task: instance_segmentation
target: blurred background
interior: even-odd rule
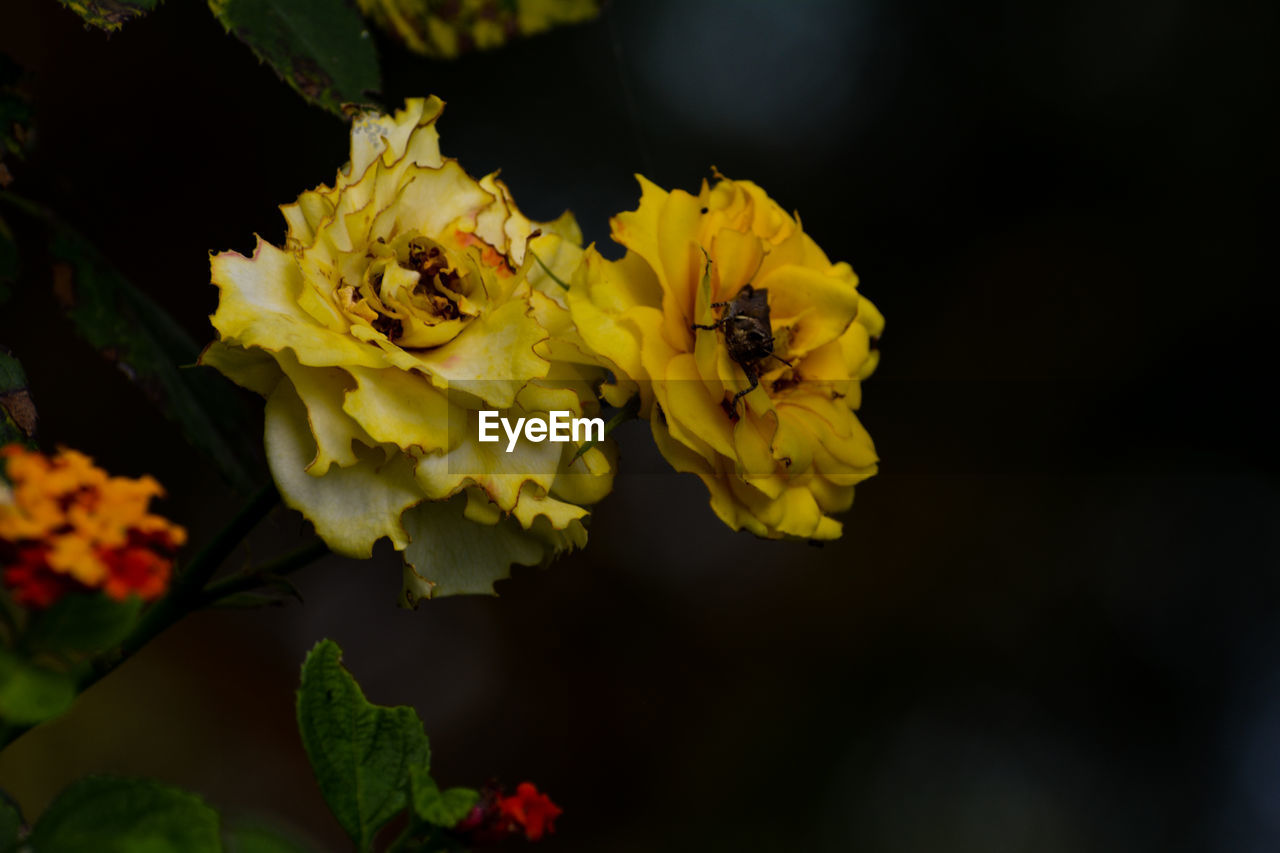
[[[475,175],[500,167],[525,213],[543,219],[572,207],[589,239],[608,245],[607,217],[638,202],[634,173],[693,191],[712,168],[759,183],[802,221],[831,258],[850,261],[889,322],[861,414],[882,456],[881,474],[860,487],[841,540],[821,548],[734,535],[714,518],[696,478],[665,473],[642,424],[624,427],[622,476],[593,516],[590,547],[543,570],[518,569],[496,598],[450,598],[399,611],[400,562],[388,547],[364,564],[331,557],[298,575],[305,605],[191,617],[87,694],[69,715],[30,734],[0,756],[0,783],[34,816],[68,780],[90,771],[147,774],[196,790],[231,814],[273,814],[326,850],[346,847],[313,782],[293,723],[293,691],[303,654],[322,636],[337,639],[372,702],[415,705],[425,721],[442,785],[532,779],[566,809],[549,851],[1259,851],[1280,849],[1280,507],[1275,414],[1277,155],[1277,5],[1144,0],[1055,4],[614,0],[599,20],[451,63],[425,61],[381,40],[386,103],[435,92],[447,100],[441,145]],[[284,236],[277,205],[332,177],[347,155],[342,122],[299,99],[197,3],[170,2],[107,39],[51,0],[4,0],[0,49],[31,71],[39,145],[12,189],[52,205],[202,341],[215,303],[206,253]],[[72,334],[38,268],[0,315],[0,337],[25,363],[46,443],[68,443],[119,473],[153,472],[170,489],[169,514],[206,538],[235,510],[236,498],[123,377]],[[265,558],[297,542],[308,525],[279,511],[238,559]]]

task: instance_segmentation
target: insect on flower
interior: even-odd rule
[[[774,343],[766,288],[756,289],[749,283],[744,285],[732,300],[712,303],[711,307],[724,309],[718,320],[711,324],[693,324],[692,329],[720,330],[723,334],[726,348],[731,359],[742,368],[750,383],[748,388],[738,391],[726,407],[732,419],[737,420],[737,404],[740,399],[758,386],[760,375],[763,371],[760,362],[771,357],[791,367],[791,363],[773,353]]]

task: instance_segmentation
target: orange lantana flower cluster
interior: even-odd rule
[[[160,484],[149,475],[138,479],[109,476],[82,453],[62,448],[52,457],[14,444],[0,449],[0,565],[3,581],[19,604],[36,608],[48,607],[69,592],[99,590],[120,601],[134,594],[145,600],[157,598],[167,589],[175,550],[187,541],[185,529],[147,511],[151,499],[164,494]]]

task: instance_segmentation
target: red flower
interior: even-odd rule
[[[40,546],[11,549],[16,555],[11,559],[0,559],[0,563],[4,564],[3,581],[11,590],[15,602],[21,606],[39,609],[46,608],[77,587],[77,583],[68,576],[50,570],[45,563],[45,548]]]
[[[502,817],[523,829],[526,838],[530,841],[537,841],[546,833],[554,832],[554,821],[563,811],[546,795],[538,792],[537,787],[528,781],[518,785],[514,796],[500,798],[499,807]]]

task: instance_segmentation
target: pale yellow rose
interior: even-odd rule
[[[370,113],[357,117],[351,131],[350,159],[333,185],[306,192],[282,209],[289,227],[283,250],[260,239],[251,258],[227,251],[212,257],[212,280],[220,289],[219,307],[211,319],[219,337],[202,359],[266,398],[266,448],[271,470],[285,502],[305,514],[332,549],[349,556],[366,557],[383,536],[405,555],[405,598],[486,591],[515,564],[537,564],[559,551],[585,544],[587,508],[611,490],[614,450],[609,442],[579,452],[579,444],[521,441],[509,454],[506,441],[480,443],[478,411],[495,410],[505,417],[543,417],[553,409],[590,417],[599,411],[594,389],[601,372],[575,341],[563,294],[542,263],[561,279],[572,276],[582,257],[579,228],[568,213],[552,223],[533,223],[518,211],[506,187],[492,175],[475,181],[454,159],[441,157],[435,123],[444,105],[436,98],[412,100],[393,116]]]
[[[875,474],[877,459],[871,439],[854,414],[861,401],[861,381],[873,371],[879,354],[871,345],[883,329],[883,317],[857,290],[857,278],[847,263],[832,263],[794,219],[753,183],[721,179],[694,195],[678,190],[667,192],[641,177],[642,197],[638,208],[612,219],[612,238],[629,250],[623,259],[611,262],[590,248],[568,295],[573,318],[585,343],[613,364],[616,384],[604,390],[611,403],[637,392],[661,452],[678,471],[696,473],[710,489],[712,510],[729,526],[769,538],[793,537],[820,540],[838,538],[843,528],[831,515],[850,508],[855,484]],[[743,364],[731,359],[723,329],[694,329],[717,324],[726,307],[748,285],[767,294],[773,355]],[[747,369],[758,373],[758,387],[735,400],[751,384]]]

